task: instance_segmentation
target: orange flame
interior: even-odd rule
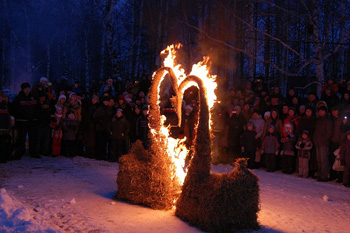
[[[165,116],[162,116],[162,126],[160,132],[166,139],[166,142],[165,142],[168,154],[171,158],[174,164],[173,170],[174,170],[173,178],[177,180],[181,186],[182,185],[187,174],[187,170],[184,170],[185,166],[185,160],[188,153],[188,150],[185,145],[186,138],[182,139],[175,139],[170,136],[170,126],[166,127],[163,124],[166,120]],[[217,99],[214,91],[217,87],[216,80],[216,75],[210,75],[208,67],[209,57],[204,57],[203,61],[197,62],[199,63],[193,65],[190,75],[195,75],[202,79],[207,89],[207,94],[209,109],[211,109]],[[187,76],[184,69],[180,65],[175,63],[176,51],[182,47],[181,43],[176,45],[171,45],[161,52],[161,56],[167,54],[167,56],[164,60],[164,67],[168,67],[173,70],[178,80],[179,85]],[[192,86],[197,86],[196,82],[191,82],[184,90]],[[151,129],[152,134],[156,135],[155,129]],[[162,81],[166,75],[166,71],[163,77],[161,81]],[[154,72],[153,76],[156,74]],[[158,100],[159,102],[159,95]],[[211,122],[211,115],[210,120]]]

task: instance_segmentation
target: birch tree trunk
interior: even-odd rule
[[[84,63],[85,61],[84,70],[85,88],[89,88],[90,81],[89,70],[89,55],[88,38],[88,34],[86,31],[84,37]]]
[[[106,39],[108,47],[108,51],[112,66],[112,77],[116,79],[118,72],[119,74],[118,59],[118,54],[114,46],[114,34],[113,21],[112,17],[114,12],[115,0],[108,0],[107,2],[105,15],[106,33]]]
[[[247,49],[249,52],[251,54],[255,56],[255,50],[256,52],[255,43],[255,39],[254,41],[255,35],[255,31],[250,28],[249,27],[247,34],[248,38]],[[253,79],[255,74],[255,60],[253,57],[249,57],[248,60],[248,73],[249,79]],[[250,25],[255,25],[254,20],[254,11],[255,7],[254,0],[250,0],[248,4],[249,4],[249,9],[248,20]]]

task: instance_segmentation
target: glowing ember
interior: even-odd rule
[[[153,128],[151,131],[153,135],[161,134],[161,137],[155,137],[162,141],[161,143],[166,146],[168,154],[171,158],[174,164],[174,174],[173,178],[178,180],[181,186],[182,185],[186,176],[186,171],[184,170],[185,164],[185,160],[188,153],[188,150],[185,145],[186,138],[182,139],[175,139],[170,136],[170,126],[166,127],[164,125],[165,120],[166,120],[165,116],[162,116],[161,123],[161,127],[160,132],[156,132]],[[217,86],[215,81],[216,75],[209,75],[208,65],[209,57],[204,57],[204,60],[193,65],[190,75],[196,75],[204,81],[207,91],[206,95],[207,95],[209,107],[211,110],[216,100],[216,96],[214,92]],[[164,67],[168,67],[172,69],[175,74],[179,85],[187,76],[180,64],[175,64],[176,51],[182,47],[181,43],[176,45],[171,45],[161,52],[162,56],[167,54],[167,56],[164,60]],[[197,86],[196,82],[191,82],[183,91],[192,86]],[[167,73],[166,71],[163,76],[161,81],[163,80]],[[157,100],[159,101],[160,97],[159,95]],[[157,93],[160,93],[159,88]],[[165,141],[161,140],[164,139]]]

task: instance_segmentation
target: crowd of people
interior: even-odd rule
[[[243,157],[248,158],[248,167],[254,169],[262,167],[271,172],[281,169],[283,173],[291,174],[295,172],[301,177],[311,177],[323,182],[335,179],[350,188],[350,121],[346,118],[350,113],[350,82],[336,82],[329,78],[322,88],[320,99],[315,92],[297,93],[293,88],[289,88],[285,97],[277,86],[268,90],[261,80],[248,81],[241,87],[229,89],[226,95],[221,96],[221,101],[216,103],[212,109],[213,163],[231,164],[238,158]],[[18,159],[25,155],[27,141],[29,155],[35,158],[42,156],[56,156],[60,155],[71,157],[78,155],[96,159],[117,162],[120,156],[127,153],[132,143],[138,139],[142,141],[145,148],[149,148],[148,100],[147,95],[151,82],[146,77],[122,88],[111,78],[93,90],[85,92],[77,81],[71,86],[67,85],[54,88],[44,76],[32,86],[28,83],[21,83],[21,90],[12,101],[5,91],[0,91],[0,150],[4,152],[0,157],[1,162]],[[172,128],[171,133],[176,137],[186,137],[186,145],[190,148],[193,142],[198,114],[198,90],[191,88],[184,93],[183,114],[181,126]],[[173,110],[166,105],[161,105],[161,112],[166,115],[174,116]]]

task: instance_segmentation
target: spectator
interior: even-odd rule
[[[271,123],[268,127],[268,130],[266,135],[263,140],[262,147],[262,153],[265,160],[266,171],[269,172],[274,172],[276,168],[276,164],[277,158],[279,151],[279,139],[277,135],[275,130],[275,126]]]
[[[326,102],[329,109],[330,109],[338,104],[339,104],[339,99],[337,95],[333,92],[331,87],[329,85],[324,91],[324,92],[321,97],[321,101],[322,100]]]
[[[315,130],[313,136],[314,144],[316,148],[316,155],[318,166],[318,181],[323,182],[328,181],[329,177],[330,168],[329,164],[328,155],[331,138],[333,134],[333,124],[331,120],[327,115],[327,109],[325,106],[321,106],[318,110],[318,116],[316,121]]]
[[[257,134],[255,130],[254,129],[254,124],[251,120],[246,124],[246,128],[242,134],[240,138],[240,142],[242,154],[244,158],[248,158],[248,168],[253,169],[255,168],[255,157],[257,145]]]
[[[0,163],[4,163],[5,162],[10,158],[11,154],[11,146],[10,139],[11,141],[10,133],[9,135],[11,125],[10,124],[10,116],[9,111],[7,105],[3,99],[3,92],[4,91],[0,90],[0,152],[1,150],[0,157]]]
[[[122,155],[127,153],[128,148],[129,150],[130,140],[130,125],[123,115],[123,110],[120,108],[118,108],[115,115],[112,120],[111,125],[110,133],[111,137],[111,150],[110,161],[113,162],[117,162]]]
[[[96,136],[96,158],[99,160],[103,160],[107,159],[107,146],[109,139],[109,134],[108,129],[110,129],[111,119],[112,121],[113,111],[112,106],[109,105],[111,97],[107,96],[104,96],[102,100],[102,106],[98,107],[95,112],[93,116],[94,122],[95,122]]]
[[[294,133],[294,127],[292,123],[291,122],[287,122],[284,127],[283,137],[281,139],[282,148],[280,154],[282,158],[282,172],[288,174],[292,174],[294,171],[294,165],[295,151],[294,151],[296,139]]]
[[[52,132],[51,136],[52,140],[52,151],[51,149],[52,156],[57,156],[61,154],[61,148],[63,133],[62,128],[63,116],[63,112],[62,108],[56,105],[56,110],[54,114],[52,115],[50,125]]]
[[[78,122],[75,118],[75,114],[71,111],[72,112],[67,112],[67,117],[63,120],[62,127],[63,131],[62,144],[62,155],[63,155],[67,157],[74,157],[76,154],[76,147],[75,143],[76,139],[76,135],[78,131]]]
[[[309,132],[306,130],[304,130],[296,145],[296,149],[298,150],[298,171],[299,177],[304,177],[304,178],[308,177],[309,173],[309,162],[311,154],[311,150],[313,145],[311,141],[309,136]]]
[[[82,95],[83,93],[83,91],[80,86],[80,82],[79,81],[75,81],[72,88],[72,92],[76,93],[78,95]]]
[[[39,109],[37,125],[36,129],[37,131],[37,154],[39,155],[43,155],[48,156],[51,152],[51,150],[49,150],[50,140],[50,132],[51,134],[50,127],[51,115],[53,111],[52,107],[45,93],[40,93],[39,98],[38,105],[39,103]]]
[[[82,118],[81,113],[82,104],[78,99],[77,94],[75,92],[71,92],[69,96],[69,98],[68,102],[66,106],[67,106],[67,111],[72,112],[73,112],[75,116],[75,120],[80,123]]]
[[[263,136],[262,134],[262,139],[264,139],[268,132],[268,127],[271,125],[273,125],[275,129],[275,134],[279,137],[281,136],[282,130],[282,122],[280,118],[279,120],[279,114],[277,109],[272,109],[271,111],[271,115],[270,119],[266,120],[264,125]]]
[[[16,98],[13,103],[14,116],[16,120],[16,124],[18,132],[18,148],[16,156],[19,159],[25,154],[26,150],[25,144],[26,138],[28,132],[29,144],[29,152],[32,158],[39,158],[37,151],[36,131],[36,127],[38,116],[39,109],[37,100],[34,97],[31,92],[30,85],[29,83],[21,83],[21,90]]]
[[[136,124],[136,135],[137,139],[141,140],[145,149],[148,149],[150,146],[149,131],[148,111],[148,105],[147,107],[146,105],[142,107],[142,115],[137,119]]]
[[[243,128],[246,123],[246,122],[241,112],[241,110],[239,106],[235,106],[229,105],[228,107],[228,111],[225,115],[225,119],[224,121],[226,124],[225,128],[226,133],[227,149],[227,153],[225,158],[223,158],[224,163],[232,164],[237,158],[241,156],[240,137],[241,136],[243,132]]]
[[[86,152],[86,157],[91,158],[96,158],[96,130],[95,126],[94,115],[96,111],[99,107],[100,106],[99,102],[99,98],[98,95],[93,95],[91,99],[91,102],[87,103],[86,103],[85,107],[83,104],[82,113],[82,117],[81,130],[83,141],[84,146],[85,144]]]
[[[103,84],[100,88],[99,93],[101,98],[104,94],[104,93],[108,93],[109,96],[113,96],[114,98],[116,96],[116,92],[114,87],[113,84],[113,79],[109,78],[108,80],[107,78],[106,84]]]
[[[340,156],[341,164],[345,166],[344,169],[343,179],[343,183],[345,187],[350,187],[350,132],[349,130],[346,134],[346,140],[341,144],[340,149]]]

